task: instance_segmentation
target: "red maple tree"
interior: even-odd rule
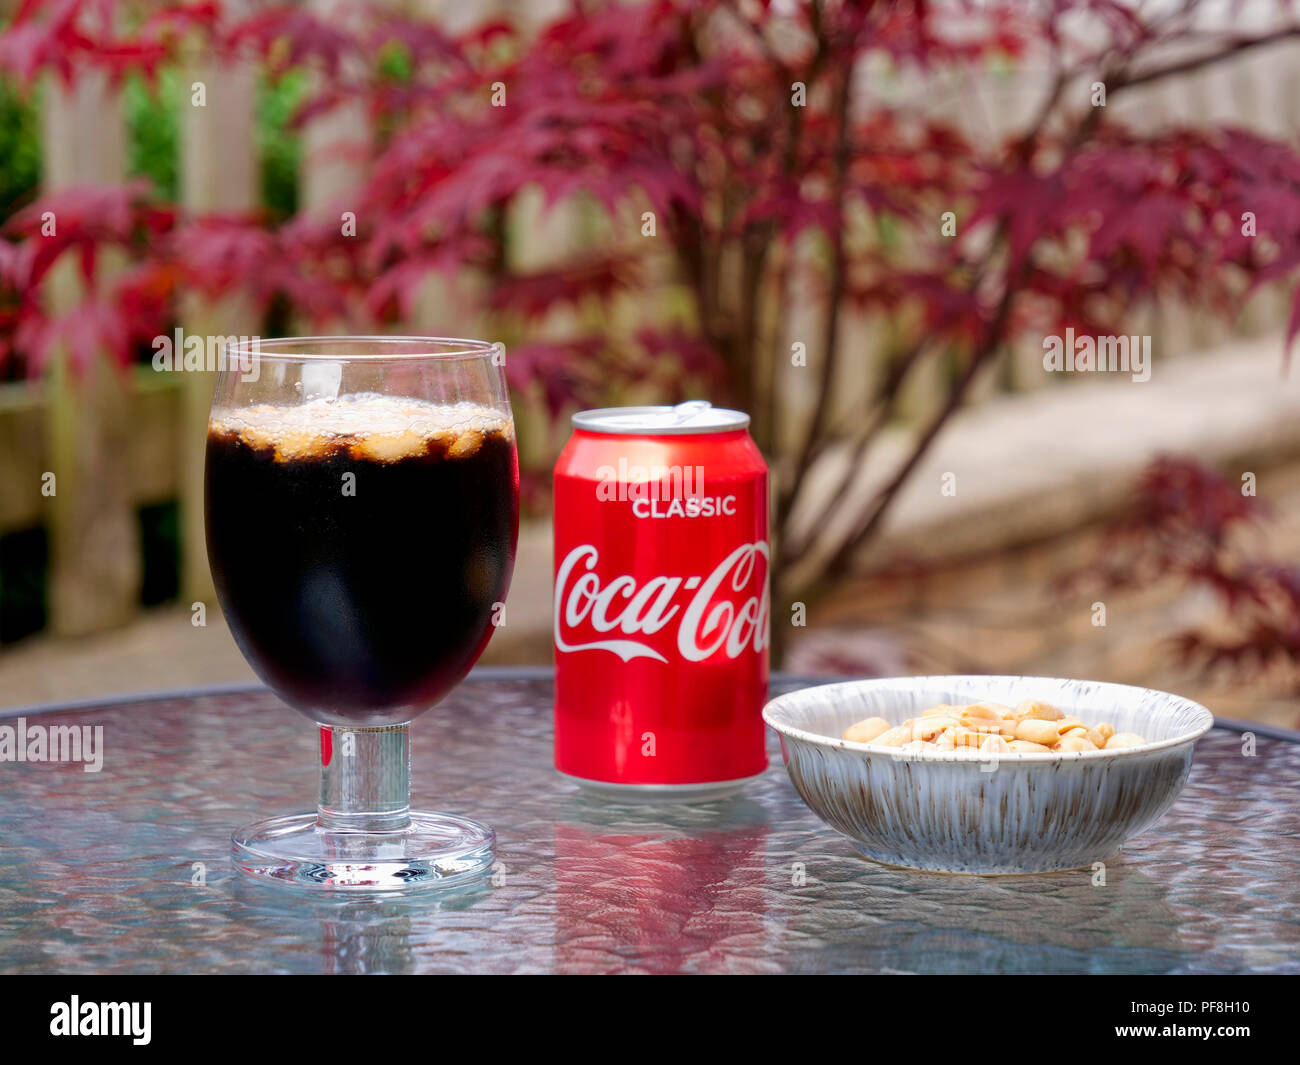
[[[264,307],[283,300],[302,316],[381,328],[408,315],[430,273],[485,278],[482,312],[507,349],[511,385],[539,391],[553,415],[608,398],[613,384],[653,380],[669,400],[691,383],[747,410],[776,475],[776,603],[809,598],[845,573],[974,381],[1023,333],[1129,334],[1124,317],[1153,295],[1170,293],[1228,312],[1261,284],[1292,279],[1300,262],[1300,158],[1290,146],[1234,128],[1170,128],[1142,136],[1111,117],[1110,104],[1135,88],[1190,72],[1300,33],[1280,1],[1276,28],[1254,34],[1206,31],[1190,1],[1148,15],[1119,0],[1021,2],[680,0],[578,5],[532,35],[497,19],[458,35],[384,6],[349,8],[327,21],[295,4],[259,4],[239,15],[217,2],[131,4],[131,23],[97,0],[27,1],[0,38],[0,71],[25,84],[46,72],[70,80],[89,68],[151,76],[195,38],[216,56],[253,56],[272,74],[308,67],[316,86],[297,118],[304,125],[342,105],[363,105],[377,134],[365,179],[343,206],[357,217],[355,236],[318,212],[275,224],[263,217],[193,217],[132,188],[65,190],[11,218],[0,243],[0,356],[16,352],[38,371],[55,343],[67,343],[82,361],[103,349],[125,360],[140,339],[166,331],[179,293],[246,291]],[[1010,137],[973,139],[935,111],[879,90],[879,72],[938,74],[1022,61],[1051,72],[1033,118]],[[555,266],[521,274],[511,264],[508,217],[515,203],[539,190],[544,204],[583,203],[603,211],[610,236]],[[917,366],[940,356],[955,367],[941,406],[882,490],[864,502],[846,489],[895,415]],[[814,398],[806,416],[781,401],[790,357],[787,325],[794,305],[821,307],[821,323],[806,345]],[[89,287],[85,307],[61,320],[48,317],[44,288],[54,261],[80,255]],[[845,307],[873,310],[891,323],[886,351],[856,352],[844,340]],[[98,288],[89,264],[103,245],[125,250],[134,268]],[[641,322],[613,332],[604,312],[655,286]],[[848,449],[840,482],[810,493],[810,473],[832,448]],[[843,418],[834,393],[858,359],[865,372]],[[40,237],[40,213],[55,206],[69,221],[53,244]]]

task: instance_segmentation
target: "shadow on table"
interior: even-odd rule
[[[645,808],[588,803],[576,797],[561,806],[555,823],[556,963],[562,969],[586,971],[675,971],[1146,972],[1176,969],[1194,950],[1180,930],[1186,923],[1169,903],[1167,887],[1141,871],[1140,861],[1113,856],[1104,866],[1059,874],[1013,877],[944,876],[891,868],[857,856],[848,845],[809,854],[804,831],[772,821],[767,807],[744,799],[712,807]]]
[[[1168,888],[1117,857],[1102,870],[1005,877],[978,877],[920,873],[883,866],[865,859],[836,860],[820,881],[791,889],[781,930],[790,970],[954,973],[1161,972],[1179,968],[1191,951],[1181,932],[1182,919],[1168,901]],[[809,862],[809,871],[813,876],[818,863]]]
[[[337,898],[306,895],[301,891],[252,883],[235,874],[229,881],[231,898],[241,911],[241,919],[252,921],[267,919],[279,923],[320,924],[320,971],[327,974],[410,973],[421,969],[415,953],[421,936],[421,924],[438,915],[467,911],[492,893],[491,874],[486,874],[463,886],[431,889],[400,897],[360,896]]]

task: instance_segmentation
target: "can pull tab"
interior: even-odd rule
[[[693,400],[680,403],[673,407],[672,423],[676,425],[682,424],[711,408],[711,402],[704,400]]]

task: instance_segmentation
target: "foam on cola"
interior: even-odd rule
[[[372,393],[363,393],[333,398],[318,398],[293,406],[265,404],[212,413],[209,435],[236,436],[253,450],[272,453],[277,460],[323,459],[347,452],[357,459],[386,462],[418,457],[437,451],[453,458],[471,457],[488,435],[513,440],[510,422],[496,411],[471,403],[440,405],[411,398]]]
[[[206,462],[207,544],[216,590],[236,641],[261,678],[291,705],[326,725],[382,725],[407,721],[427,709],[464,677],[490,638],[494,608],[507,589],[516,545],[518,466],[511,422],[497,411],[471,404],[440,405],[401,397],[361,394],[288,406],[265,405],[214,411],[209,428]]]

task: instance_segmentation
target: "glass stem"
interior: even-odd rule
[[[379,833],[399,831],[409,825],[409,723],[384,727],[355,729],[328,725],[320,725],[321,763],[318,825],[332,831]]]

